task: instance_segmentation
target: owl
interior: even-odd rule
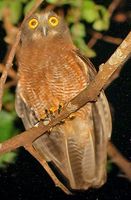
[[[37,125],[41,122],[45,123],[47,119],[51,116],[55,117],[54,112],[60,113],[64,105],[66,104],[88,86],[89,83],[95,78],[96,72],[93,65],[76,47],[73,43],[67,26],[63,18],[52,11],[44,11],[44,12],[34,14],[26,20],[22,28],[20,44],[17,54],[18,72],[18,81],[16,95],[16,110],[26,129],[28,129]],[[91,187],[96,188],[100,187],[105,183],[106,177],[107,151],[107,144],[111,134],[111,117],[108,103],[103,91],[102,90],[96,102],[90,102],[81,108],[63,121],[58,124],[49,131],[38,138],[33,142],[33,146],[38,153],[48,162],[51,162],[55,169],[63,176],[66,181],[68,188],[75,190],[86,190]]]

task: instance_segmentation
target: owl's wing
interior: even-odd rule
[[[94,142],[94,149],[96,165],[96,176],[97,178],[94,184],[94,185],[98,186],[101,181],[101,184],[105,182],[104,177],[105,175],[106,177],[106,172],[107,152],[107,144],[109,139],[110,139],[112,128],[112,124],[110,110],[108,102],[104,93],[102,90],[96,102],[91,104],[92,108],[92,112],[93,128],[94,131],[92,133],[95,139]],[[97,73],[96,72],[95,68],[88,58],[87,57],[83,55],[77,50],[76,53],[76,59],[78,63],[84,67],[88,67],[89,81],[92,81],[95,77]],[[81,58],[81,62],[80,60]]]
[[[32,127],[36,124],[37,124],[38,121],[35,118],[33,113],[26,103],[24,101],[20,95],[19,89],[19,85],[16,90],[15,106],[15,109],[19,117],[21,118],[25,128],[27,130]]]
[[[89,82],[93,80],[95,77],[97,73],[97,72],[92,62],[83,54],[77,49],[73,52],[74,54],[75,59],[76,57],[76,61],[79,65],[80,66],[81,66],[86,73],[88,76],[89,74]]]

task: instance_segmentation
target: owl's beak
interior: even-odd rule
[[[48,31],[46,26],[43,26],[42,31],[45,37],[46,35],[47,37],[47,31]]]

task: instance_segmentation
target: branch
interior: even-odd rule
[[[111,37],[113,36],[104,35],[101,33],[94,31],[89,31],[89,34],[93,35],[92,36],[92,37],[88,43],[87,46],[91,48],[94,46],[97,41],[98,40],[102,40],[106,42],[113,43],[111,44],[119,45],[122,41],[122,39],[121,38]]]
[[[2,99],[3,95],[4,85],[6,81],[9,69],[11,68],[13,64],[13,60],[16,52],[17,47],[19,43],[21,34],[21,28],[26,20],[26,19],[30,17],[33,13],[40,5],[43,1],[44,0],[36,0],[36,2],[34,6],[31,10],[25,17],[22,23],[19,31],[18,32],[16,36],[16,39],[12,47],[8,56],[7,62],[6,62],[4,71],[3,71],[0,81],[0,111],[2,107]]]
[[[108,153],[109,157],[111,157],[113,162],[123,171],[129,180],[131,180],[131,163],[121,155],[121,154],[112,143],[109,143],[108,146]]]
[[[111,17],[118,6],[119,6],[122,1],[123,0],[113,0],[111,4],[109,5],[108,10],[110,14]]]
[[[55,118],[51,119],[50,120],[47,125],[44,125],[41,121],[38,126],[39,127],[34,127],[4,142],[0,145],[0,154],[5,153],[21,146],[25,146],[32,142],[37,138],[46,132],[50,130],[50,128],[54,126],[60,122],[62,120],[68,117],[71,113],[76,111],[86,104],[87,102],[96,100],[100,92],[113,73],[121,66],[123,65],[126,60],[127,60],[131,53],[131,31],[128,35],[117,49],[104,65],[102,64],[98,73],[93,81],[89,84],[87,88],[82,91],[81,93],[71,100],[68,104],[64,106],[60,114],[59,115],[56,111],[55,114]]]

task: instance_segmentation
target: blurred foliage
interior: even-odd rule
[[[18,131],[15,126],[16,114],[16,112],[14,110],[14,96],[11,92],[10,90],[5,90],[3,98],[3,109],[0,113],[0,142],[2,142],[12,137],[18,133]],[[11,163],[14,162],[16,156],[16,152],[10,152],[1,156],[0,157],[0,167],[5,167],[7,163]]]
[[[46,2],[52,4],[56,7],[62,8],[67,7],[67,13],[65,17],[68,24],[71,29],[72,37],[74,41],[78,48],[80,48],[83,52],[85,54],[89,57],[93,57],[96,55],[94,51],[88,47],[85,41],[87,34],[85,30],[90,25],[94,30],[99,31],[106,31],[109,27],[109,23],[110,19],[108,11],[103,5],[99,5],[97,4],[92,0],[46,0]],[[10,12],[10,18],[11,22],[15,25],[22,19],[23,13],[24,15],[32,8],[33,4],[34,6],[35,0],[0,0],[0,20],[2,20],[5,8],[9,8]]]
[[[65,18],[71,31],[72,37],[77,47],[81,49],[88,57],[93,57],[96,55],[95,51],[89,48],[86,43],[87,37],[87,31],[88,27],[97,31],[104,31],[108,30],[110,20],[108,11],[105,6],[96,4],[94,0],[46,0],[46,3],[52,4],[56,8],[66,11],[65,14]],[[11,90],[6,90],[4,94],[3,101],[3,109],[0,113],[0,142],[4,141],[11,137],[21,131],[16,130],[15,123],[16,118],[16,114],[14,110],[14,93],[11,92]],[[31,9],[35,2],[35,0],[0,0],[0,20],[3,20],[4,14],[5,9],[9,9],[10,14],[9,18],[11,23],[16,27],[22,20],[24,15]],[[4,167],[8,163],[14,162],[16,156],[16,152],[10,152],[0,157],[0,167]]]

